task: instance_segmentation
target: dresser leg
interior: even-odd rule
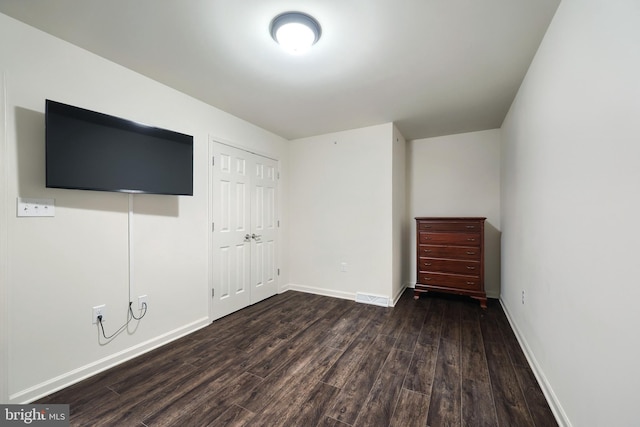
[[[478,300],[480,303],[482,309],[487,309],[487,299],[486,297],[482,297],[472,296],[472,298]]]

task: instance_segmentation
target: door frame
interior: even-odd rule
[[[207,290],[208,312],[209,321],[211,322],[219,318],[213,312],[213,299],[214,281],[213,274],[214,270],[213,261],[213,253],[214,249],[213,240],[213,225],[214,219],[213,198],[212,194],[213,188],[214,163],[212,159],[214,155],[214,145],[217,143],[255,155],[275,161],[277,165],[277,172],[279,176],[281,164],[281,160],[272,154],[265,153],[225,139],[209,134],[207,142],[208,163],[207,186],[207,198],[208,220],[207,226],[208,234],[208,286]],[[276,220],[278,224],[277,231],[277,242],[282,242],[282,236],[280,224],[281,201],[281,188],[280,179],[278,179],[277,188],[278,195],[276,198]],[[280,265],[280,261],[282,244],[280,243],[275,255],[276,257],[276,265]],[[279,273],[276,293],[280,292]],[[280,267],[278,267],[278,274],[280,271]]]

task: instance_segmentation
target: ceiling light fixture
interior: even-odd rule
[[[319,40],[321,33],[321,28],[318,22],[312,17],[306,14],[299,12],[286,12],[275,17],[271,22],[270,29],[272,38],[290,53],[297,54],[304,53],[314,44]]]

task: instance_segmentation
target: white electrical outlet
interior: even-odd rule
[[[102,316],[101,321],[101,322],[105,322],[106,318],[106,306],[104,303],[103,305],[95,306],[92,309],[92,323],[97,325],[98,321],[98,316]]]
[[[346,262],[342,262],[340,266],[340,271],[343,272],[347,272],[348,270],[348,264]]]
[[[17,200],[17,217],[55,217],[55,199],[46,199],[24,198],[19,197]]]
[[[145,306],[146,304],[148,309],[147,300],[147,295],[142,295],[138,297],[138,309],[140,310],[144,310],[145,308]]]

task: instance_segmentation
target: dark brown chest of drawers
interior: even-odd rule
[[[466,295],[479,300],[482,307],[486,308],[486,295],[484,287],[484,224],[485,218],[473,217],[416,217],[417,243],[417,277],[414,298],[419,298],[421,292],[433,291]]]

